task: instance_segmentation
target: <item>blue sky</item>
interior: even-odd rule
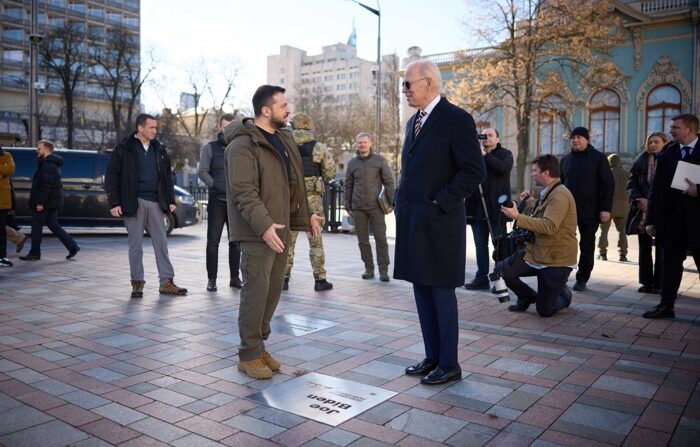
[[[148,60],[147,52],[153,52],[158,67],[152,78],[159,82],[148,84],[141,97],[148,112],[158,112],[164,104],[175,108],[181,91],[188,91],[186,70],[204,63],[211,72],[216,72],[216,61],[236,64],[240,69],[233,96],[243,105],[248,105],[255,89],[266,81],[266,61],[268,55],[277,54],[280,46],[286,44],[306,50],[308,54],[320,53],[321,46],[347,41],[354,23],[357,30],[357,45],[359,57],[376,60],[377,19],[373,14],[348,0],[141,0],[141,42],[144,61]],[[382,54],[396,52],[402,59],[411,45],[421,46],[424,54],[441,53],[474,46],[463,23],[467,13],[466,0],[379,0],[382,16]],[[363,3],[377,9],[377,0],[365,0]]]

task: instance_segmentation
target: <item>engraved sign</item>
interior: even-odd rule
[[[396,395],[397,393],[372,386],[316,373],[310,373],[250,395],[247,399],[329,425],[336,426],[362,413]]]
[[[332,327],[340,324],[335,322],[326,320],[311,318],[294,314],[285,314],[274,317],[271,321],[271,327],[273,332],[282,333],[294,336],[300,336]]]

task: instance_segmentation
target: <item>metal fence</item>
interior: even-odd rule
[[[344,182],[341,178],[326,183],[325,192],[323,198],[324,216],[325,220],[324,227],[324,231],[331,232],[336,232],[340,230],[342,223],[342,215],[344,208]],[[190,185],[187,189],[194,197],[197,202],[200,203],[202,211],[202,220],[207,219],[208,187]]]

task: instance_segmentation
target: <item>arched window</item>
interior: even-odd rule
[[[670,129],[671,118],[681,113],[681,95],[679,90],[673,86],[665,84],[656,87],[650,92],[647,98],[646,111],[646,134],[661,131],[668,134]]]
[[[546,98],[540,107],[538,114],[538,128],[537,151],[538,155],[543,154],[563,154],[566,150],[566,129],[564,123],[565,111],[564,102],[561,97],[554,95]]]
[[[591,98],[589,112],[589,127],[591,138],[591,144],[597,149],[604,152],[619,152],[620,120],[620,99],[618,94],[611,90],[607,89],[598,92]]]

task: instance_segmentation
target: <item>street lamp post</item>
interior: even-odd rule
[[[39,126],[38,117],[38,89],[41,87],[38,82],[38,57],[39,45],[43,39],[38,33],[38,0],[31,0],[31,22],[30,43],[30,71],[29,94],[29,126],[28,145],[35,148],[38,138],[38,130]]]
[[[376,120],[375,125],[376,136],[375,141],[375,146],[379,153],[381,146],[381,66],[381,11],[379,3],[379,0],[377,0],[377,9],[368,6],[356,0],[350,0],[353,2],[376,15],[378,20],[377,47],[377,58],[376,65],[377,63],[376,78],[376,111],[375,116]]]

